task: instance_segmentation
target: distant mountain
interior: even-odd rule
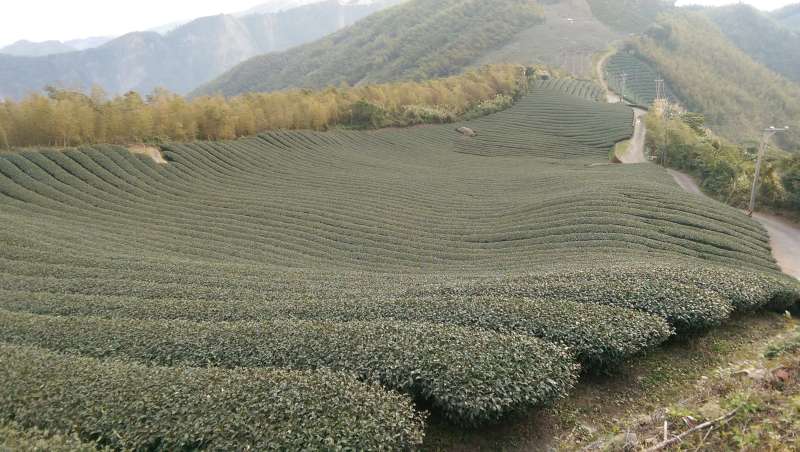
[[[90,38],[85,38],[69,40],[64,42],[64,44],[77,50],[86,50],[91,48],[95,48],[105,44],[113,39],[113,37],[88,37]]]
[[[37,57],[86,50],[92,48],[98,47],[114,39],[110,37],[90,37],[88,38],[70,40],[62,42],[55,40],[39,42],[33,42],[25,40],[20,40],[15,43],[0,49],[0,54],[15,56]]]
[[[271,0],[239,13],[235,15],[242,16],[254,14],[267,14],[281,12],[307,5],[321,2],[325,0]],[[339,3],[343,5],[367,5],[372,3],[376,0],[339,0]]]
[[[771,13],[772,17],[784,26],[795,31],[800,31],[800,3],[789,5]]]
[[[17,99],[30,92],[38,91],[47,85],[86,89],[98,84],[113,95],[133,90],[146,93],[157,87],[163,87],[178,93],[186,93],[217,76],[238,63],[256,55],[283,50],[325,36],[381,9],[398,3],[403,0],[380,0],[370,4],[344,4],[337,0],[329,0],[277,13],[236,17],[228,15],[211,16],[195,20],[162,36],[155,32],[134,32],[115,39],[99,47],[83,51],[34,58],[0,55],[0,97]]]
[[[787,28],[774,18],[769,15],[748,5],[741,4],[704,10],[706,15],[716,24],[730,41],[749,56],[776,72],[794,81],[800,81],[800,33]]]
[[[343,83],[354,84],[409,79],[424,79],[454,74],[473,64],[486,52],[502,47],[523,31],[544,21],[542,10],[538,3],[530,0],[413,0],[374,15],[346,29],[317,41],[285,52],[259,56],[245,62],[198,90],[194,94],[220,93],[230,95],[256,91],[270,91],[293,87],[316,88]]]
[[[0,54],[15,56],[29,56],[33,57],[50,55],[76,51],[78,49],[58,41],[33,42],[25,40],[21,40],[0,49]]]
[[[706,123],[716,132],[738,142],[750,142],[758,140],[764,127],[790,125],[790,131],[774,139],[787,150],[800,150],[800,86],[767,67],[733,43],[720,26],[709,20],[707,11],[691,12],[678,10],[659,17],[657,26],[651,28],[646,34],[635,37],[632,44],[636,52],[659,72],[687,109],[705,114]],[[757,41],[755,35],[748,40]],[[754,45],[748,41],[746,45]]]

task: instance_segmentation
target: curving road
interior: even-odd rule
[[[774,215],[760,213],[756,213],[752,216],[766,229],[769,235],[774,257],[783,272],[800,280],[800,225],[795,224]],[[634,109],[635,131],[629,147],[625,154],[619,157],[623,164],[638,164],[647,162],[644,153],[644,148],[646,133],[644,121],[645,110]],[[707,197],[702,191],[696,182],[691,176],[671,169],[666,170],[674,178],[678,185],[687,192],[697,195]],[[596,70],[597,76],[607,93],[607,99],[609,103],[618,103],[621,99],[610,90],[605,80],[602,68],[611,54],[606,54],[598,63]]]
[[[648,161],[645,156],[644,150],[645,146],[646,128],[644,118],[648,111],[642,109],[634,108],[634,117],[635,125],[634,134],[631,140],[628,148],[625,154],[619,156],[620,161],[625,164],[634,164],[645,163]]]
[[[774,257],[778,263],[783,272],[796,278],[800,279],[800,226],[774,215],[759,213],[754,213],[753,218],[759,222],[767,231],[769,235]],[[690,193],[706,197],[696,182],[691,176],[668,168],[668,172],[684,190]]]

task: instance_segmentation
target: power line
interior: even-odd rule
[[[662,79],[657,79],[656,81],[655,79],[656,87],[656,96],[655,101],[657,102],[661,101],[662,102],[666,100],[665,85],[665,81]]]
[[[778,133],[788,132],[789,127],[777,128],[773,126],[764,130],[761,141],[758,154],[750,200],[748,212],[747,211],[748,216],[752,216],[754,212],[757,192],[759,186],[761,169],[763,160],[765,154],[769,139]]]

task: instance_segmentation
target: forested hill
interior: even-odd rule
[[[788,78],[795,81],[800,81],[800,32],[787,28],[774,18],[767,14],[747,5],[740,4],[716,8],[709,8],[705,12],[709,17],[737,47],[762,64]]]
[[[674,0],[587,0],[595,17],[615,29],[627,33],[640,33],[646,30],[653,24],[660,13],[672,10],[674,6]]]
[[[789,5],[773,12],[772,16],[784,26],[793,30],[800,31],[800,3]]]
[[[757,140],[763,127],[789,125],[792,129],[780,139],[784,147],[793,151],[800,148],[800,86],[764,66],[733,45],[723,32],[701,12],[676,11],[660,16],[658,23],[642,36],[633,40],[633,46],[642,58],[650,62],[664,77],[680,99],[688,109],[705,114],[709,127],[728,138],[738,141]]]
[[[238,63],[256,55],[285,49],[318,39],[379,10],[398,3],[404,0],[379,0],[370,4],[344,3],[337,0],[328,0],[322,2],[272,14],[259,14],[240,17],[225,15],[200,18],[163,35],[153,32],[138,32],[125,35],[99,47],[83,51],[37,57],[27,57],[0,55],[0,98],[18,99],[31,92],[38,92],[48,85],[85,90],[97,84],[111,94],[121,94],[132,90],[148,93],[158,86],[182,94],[186,93],[207,82]]]
[[[330,85],[384,82],[405,79],[424,79],[449,75],[459,72],[471,64],[486,51],[497,48],[511,40],[517,33],[543,21],[542,11],[537,2],[529,0],[413,0],[409,2],[374,15],[346,29],[318,41],[285,52],[259,56],[241,64],[211,83],[198,90],[195,94],[221,93],[231,95],[254,91],[272,91],[291,87],[318,88]]]

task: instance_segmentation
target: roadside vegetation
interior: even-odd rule
[[[30,146],[75,146],[101,143],[120,144],[229,139],[253,135],[270,130],[289,129],[325,130],[333,127],[374,128],[432,123],[449,123],[461,118],[477,117],[507,108],[524,93],[527,85],[526,67],[514,65],[496,65],[470,71],[458,76],[421,82],[400,82],[390,84],[332,88],[317,91],[303,90],[247,94],[228,99],[221,96],[201,97],[189,100],[164,90],[158,90],[145,98],[135,92],[109,99],[97,88],[88,95],[78,92],[49,88],[46,94],[34,94],[19,102],[8,101],[0,102],[0,149]]]
[[[646,118],[647,131],[646,148],[657,163],[689,173],[698,179],[703,190],[720,201],[745,209],[749,203],[758,150],[758,146],[744,146],[734,144],[718,136],[705,127],[703,115],[690,113],[679,114],[671,118],[662,117],[650,112]],[[774,147],[769,147],[762,169],[762,175],[758,196],[759,204],[773,211],[784,213],[791,217],[800,217],[800,155],[788,153]]]
[[[688,11],[675,11],[659,17],[657,24],[644,35],[632,41],[633,49],[662,75],[686,109],[703,114],[709,127],[718,134],[737,143],[751,144],[759,138],[764,127],[790,125],[791,130],[776,139],[782,148],[791,151],[800,150],[800,102],[800,87],[792,82],[761,65],[731,43],[718,27],[700,13]]]

